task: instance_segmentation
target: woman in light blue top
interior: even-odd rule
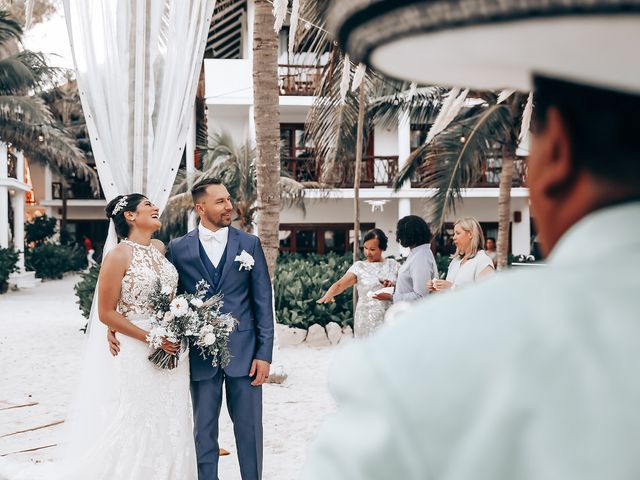
[[[426,287],[427,281],[437,275],[437,268],[434,256],[430,248],[430,243],[432,235],[428,225],[420,216],[408,215],[399,220],[396,231],[397,240],[403,247],[411,249],[410,253],[398,273],[398,277],[393,298],[394,303],[414,301],[424,297],[429,293]]]

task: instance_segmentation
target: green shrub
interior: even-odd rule
[[[35,247],[27,252],[25,262],[27,270],[33,270],[38,278],[58,279],[62,278],[63,274],[70,271],[77,271],[87,267],[86,258],[83,250],[77,246],[72,246],[44,243]]]
[[[449,265],[451,261],[452,257],[449,255],[444,255],[440,253],[436,253],[435,257],[436,263],[438,268],[439,278],[445,278],[447,274]]]
[[[278,322],[289,326],[306,329],[314,323],[325,325],[330,322],[335,322],[343,326],[349,325],[353,326],[352,288],[348,289],[341,294],[335,297],[336,302],[322,305],[316,304],[316,300],[322,297],[328,288],[336,281],[344,275],[352,263],[352,255],[343,256],[335,254],[322,255],[310,254],[306,257],[296,254],[282,254],[278,259],[274,284],[276,314]]]
[[[26,242],[29,243],[33,242],[37,244],[43,243],[55,234],[57,225],[57,221],[55,218],[45,215],[35,217],[29,222],[25,223],[25,234]]]
[[[8,286],[7,281],[11,273],[15,272],[17,269],[17,264],[19,257],[18,252],[11,248],[0,248],[0,294],[5,293]]]
[[[78,298],[77,302],[84,317],[89,319],[92,303],[100,269],[100,264],[93,265],[88,271],[81,274],[81,279],[74,287],[75,294]]]

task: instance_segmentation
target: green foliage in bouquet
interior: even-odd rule
[[[7,281],[11,273],[15,272],[17,269],[18,256],[18,252],[11,248],[0,248],[0,294],[5,293],[7,290],[8,285]]]
[[[74,287],[75,294],[78,299],[76,302],[78,304],[83,316],[87,319],[89,318],[93,299],[100,269],[100,264],[96,264],[87,271],[81,274],[81,279]]]
[[[50,279],[61,279],[64,273],[72,271],[78,271],[86,268],[87,263],[86,257],[82,248],[76,245],[72,246],[43,243],[26,252],[25,262],[27,270],[32,270],[36,272],[36,277]]]
[[[29,222],[25,223],[25,234],[26,242],[29,243],[33,242],[37,244],[41,244],[45,242],[49,239],[56,233],[57,221],[55,218],[45,215],[35,217]]]
[[[349,325],[353,326],[353,312],[352,289],[348,289],[341,294],[335,297],[336,302],[322,305],[317,305],[316,300],[322,297],[328,288],[336,281],[344,275],[352,263],[352,256],[331,253],[326,255],[311,254],[304,256],[297,254],[281,254],[278,259],[274,285],[276,316],[278,322],[289,326],[306,329],[312,324],[317,323],[324,326],[330,322],[335,322],[343,326]]]

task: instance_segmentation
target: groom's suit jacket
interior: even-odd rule
[[[232,358],[224,370],[229,377],[248,376],[253,358],[271,362],[272,356],[274,330],[272,288],[265,257],[258,237],[249,234],[229,226],[228,239],[224,257],[220,262],[219,282],[214,282],[215,272],[210,262],[203,260],[197,227],[184,236],[171,241],[168,248],[168,258],[175,266],[179,274],[179,291],[194,294],[197,283],[204,278],[210,286],[209,296],[219,292],[223,295],[223,312],[232,314],[238,322],[236,329],[230,334],[229,347]],[[192,346],[190,354],[191,380],[196,381],[212,378],[216,375],[219,367],[212,367],[210,357],[203,358],[199,348]],[[234,260],[244,250],[256,260],[252,270],[240,269],[240,263]]]

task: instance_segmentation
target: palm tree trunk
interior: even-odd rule
[[[278,233],[279,227],[280,199],[279,110],[279,97],[277,68],[278,42],[277,36],[273,29],[274,20],[271,3],[266,0],[255,0],[255,9],[253,51],[254,118],[256,133],[256,166],[257,188],[258,223],[259,234],[263,245],[270,274],[273,280],[278,253],[279,243]]]
[[[360,210],[359,201],[360,199],[359,192],[361,177],[361,171],[363,147],[364,114],[365,108],[365,82],[363,82],[359,89],[358,122],[357,127],[355,169],[354,174],[354,229],[353,260],[354,263],[359,260],[360,254],[359,246],[360,232]],[[353,308],[354,314],[358,299],[358,293],[356,287],[353,290]]]
[[[514,166],[514,160],[515,150],[510,146],[504,146],[502,154],[502,166],[499,185],[498,215],[499,219],[497,247],[497,267],[499,270],[508,266],[508,258],[510,215],[510,197],[513,178]]]
[[[359,188],[360,188],[363,145],[364,114],[365,110],[365,83],[363,82],[359,89],[359,104],[357,130],[356,151],[354,179],[354,235],[353,258],[354,263],[359,260],[360,252],[359,248],[360,228]]]

